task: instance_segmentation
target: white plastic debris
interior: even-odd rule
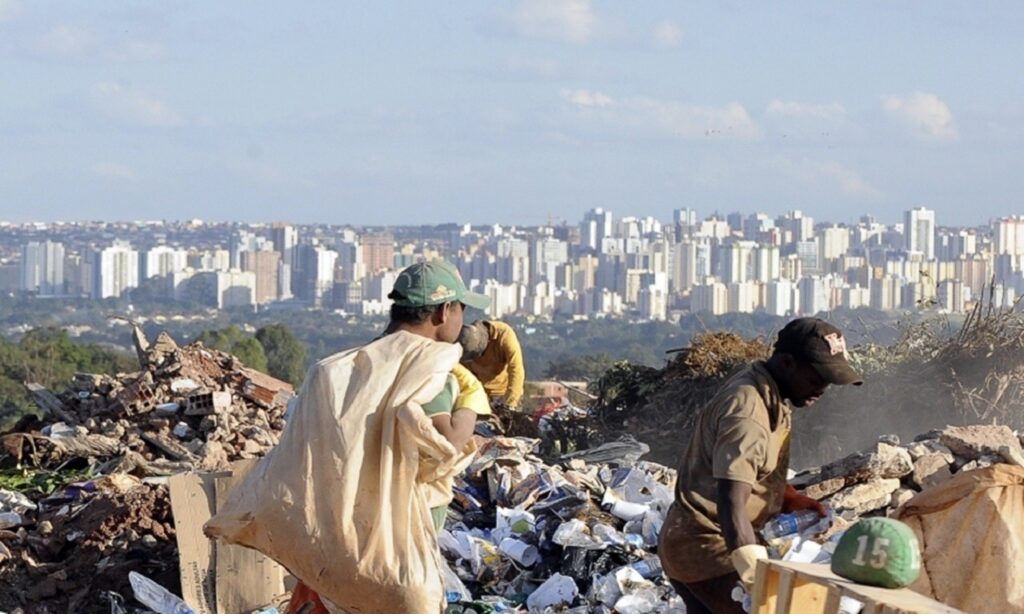
[[[499,550],[518,564],[527,567],[531,567],[541,560],[538,549],[534,546],[513,538],[504,538],[499,545]]]
[[[197,614],[183,600],[144,575],[131,571],[129,575],[129,580],[132,587],[135,599],[158,614]]]
[[[199,386],[195,381],[190,378],[178,378],[171,382],[170,388],[173,393],[186,393],[197,389]]]
[[[571,604],[579,594],[578,588],[572,578],[556,573],[527,597],[527,606],[530,613],[543,611],[546,607],[566,606]]]
[[[7,529],[21,526],[24,522],[24,518],[19,514],[15,512],[0,512],[0,529]]]
[[[10,511],[22,514],[29,510],[33,510],[37,509],[37,505],[26,496],[24,494],[14,491],[0,489],[0,511]]]
[[[653,588],[645,588],[630,594],[622,596],[614,605],[614,610],[620,614],[644,614],[660,610],[661,602],[660,597],[657,591]]]
[[[462,601],[472,601],[472,595],[461,580],[450,567],[447,562],[442,559],[442,576],[444,583],[446,599],[447,603],[456,603]]]
[[[188,424],[184,422],[180,422],[175,425],[173,430],[173,434],[180,439],[184,439],[188,438],[192,430]]]
[[[574,547],[595,550],[606,548],[607,545],[595,539],[591,533],[590,528],[582,521],[578,519],[572,519],[567,522],[562,523],[555,532],[551,539],[556,543],[564,547]]]
[[[52,439],[61,439],[73,437],[77,435],[76,429],[73,427],[63,422],[57,422],[45,427],[40,431],[42,435],[46,436]]]

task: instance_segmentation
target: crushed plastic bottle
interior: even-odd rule
[[[196,614],[194,610],[190,607],[180,598],[144,575],[131,571],[129,575],[129,580],[132,587],[135,599],[158,614]]]
[[[765,524],[761,531],[764,538],[769,542],[773,540],[800,532],[807,528],[817,524],[821,518],[815,510],[801,510],[796,512],[780,514]]]
[[[648,556],[629,565],[635,570],[645,579],[652,579],[662,576],[663,570],[659,556]]]

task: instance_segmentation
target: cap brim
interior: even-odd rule
[[[829,364],[819,363],[811,363],[817,372],[829,383],[835,385],[854,385],[858,386],[863,384],[863,379],[847,362],[843,361]]]
[[[467,292],[458,300],[466,305],[481,310],[486,310],[490,305],[490,299],[487,295],[471,292]]]

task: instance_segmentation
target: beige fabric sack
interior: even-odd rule
[[[460,454],[436,431],[420,405],[439,393],[451,368],[457,363],[461,350],[457,345],[436,342],[405,332],[396,332],[363,347],[331,356],[311,368],[280,442],[233,493],[228,502],[204,527],[209,537],[254,548],[277,561],[324,598],[348,612],[441,612],[444,602],[439,550],[429,508],[442,502],[444,487],[469,462],[472,452]]]
[[[910,588],[951,606],[974,614],[1024,612],[1024,468],[1005,464],[998,465],[958,474],[951,479],[921,493],[895,512],[894,517],[908,524],[916,534],[922,547],[922,575]]]

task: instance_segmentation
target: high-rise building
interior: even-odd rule
[[[47,240],[43,242],[29,242],[22,248],[21,271],[21,290],[37,293],[42,296],[54,296],[64,294],[64,266],[65,250],[63,244]]]
[[[142,279],[146,280],[155,277],[161,277],[183,270],[188,267],[188,254],[185,250],[163,245],[152,248],[141,254]]]
[[[602,239],[612,237],[613,233],[613,216],[611,211],[606,211],[601,208],[595,208],[586,212],[580,227],[580,234],[581,244],[593,250],[597,250],[601,248]]]
[[[709,313],[713,315],[720,315],[727,312],[729,295],[726,285],[716,281],[709,281],[693,286],[691,293],[691,311],[695,313]]]
[[[997,254],[1024,255],[1024,216],[1011,216],[998,219],[994,224],[993,233],[994,252]]]
[[[568,262],[569,254],[569,247],[566,242],[552,238],[537,238],[530,243],[531,280],[534,285],[542,281],[555,282],[557,267]]]
[[[278,222],[271,225],[271,239],[273,244],[274,250],[280,253],[283,262],[289,266],[293,265],[295,257],[295,249],[298,244],[298,234],[297,229],[290,225]]]
[[[366,274],[374,274],[394,268],[395,244],[393,235],[389,233],[364,234],[359,240],[362,259]]]
[[[125,291],[138,286],[139,280],[139,254],[127,242],[115,241],[111,246],[93,252],[92,269],[93,269],[91,297],[95,299],[101,299],[121,296]]]
[[[276,251],[263,249],[258,251],[242,251],[240,259],[241,271],[254,273],[255,279],[255,288],[253,301],[257,304],[264,304],[274,302],[280,298],[280,286],[281,254]]]
[[[905,247],[908,251],[922,253],[926,259],[935,259],[935,212],[922,206],[905,212],[904,217],[904,229]]]

